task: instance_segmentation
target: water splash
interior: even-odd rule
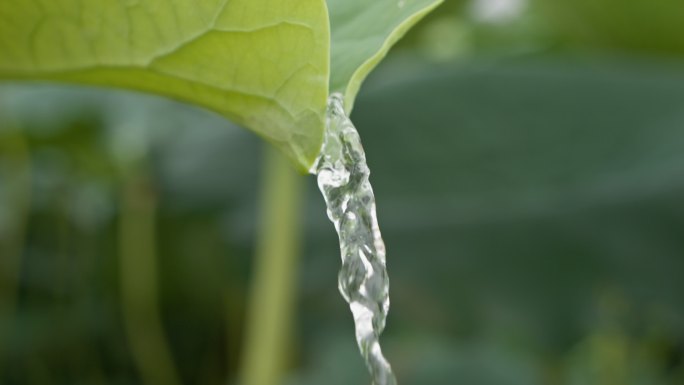
[[[374,385],[397,385],[390,365],[383,355],[378,339],[385,326],[386,315],[389,309],[389,283],[385,262],[385,246],[378,226],[374,194],[368,178],[370,173],[358,133],[344,111],[342,94],[334,94],[329,97],[326,119],[326,129],[322,151],[310,172],[317,174],[318,184],[327,204],[327,213],[339,235],[342,264],[338,277],[339,290],[349,305],[354,317],[357,343],[372,377]]]

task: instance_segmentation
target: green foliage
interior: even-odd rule
[[[107,0],[81,2],[63,0],[40,3],[11,0],[0,3],[0,78],[51,80],[130,88],[170,96],[207,107],[253,130],[278,146],[300,164],[305,165],[314,158],[321,139],[320,131],[327,94],[328,58],[328,25],[323,0],[312,0],[304,3],[258,0],[200,0],[168,2],[149,0],[123,2]]]
[[[440,4],[442,0],[420,0],[416,1],[404,0],[382,0],[370,2],[363,0],[329,0],[328,4],[331,21],[331,35],[332,39],[331,56],[331,62],[332,68],[330,82],[330,88],[332,92],[341,92],[345,97],[345,104],[347,111],[351,110],[355,98],[363,81],[373,68],[379,63],[393,45],[416,23],[424,16]]]
[[[50,1],[43,4],[16,0],[0,2],[0,79],[63,81],[135,89],[180,99],[209,108],[254,131],[277,146],[303,169],[308,169],[318,153],[322,138],[326,100],[331,78],[334,90],[344,90],[350,103],[367,73],[373,68],[397,39],[424,14],[438,4],[441,0],[385,1],[377,3],[330,1],[330,21],[324,0],[290,1],[256,0],[187,0],[168,2],[153,0],[134,0],[130,1],[96,0],[83,3],[71,0]],[[331,43],[333,48],[332,77],[330,63]],[[333,41],[329,36],[332,21]]]
[[[571,46],[599,49],[622,52],[658,54],[673,54],[681,55],[684,51],[684,35],[681,30],[684,20],[684,3],[677,0],[646,1],[638,0],[534,0],[541,11],[547,25]]]

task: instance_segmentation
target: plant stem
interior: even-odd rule
[[[302,195],[302,177],[294,171],[287,160],[269,146],[265,146],[262,182],[260,223],[256,247],[255,266],[247,313],[245,338],[242,359],[241,385],[275,385],[281,382],[288,352],[289,338],[291,334],[295,304],[297,257],[299,253],[301,233],[300,218]]]
[[[4,270],[0,282],[0,319],[3,319],[5,325],[0,328],[0,376],[6,369],[6,358],[11,357],[12,353],[8,343],[14,331],[15,319],[25,243],[30,214],[31,196],[31,166],[30,151],[22,131],[18,131],[0,139],[0,153],[5,155],[9,172],[6,182],[10,185],[9,204],[13,222],[9,231],[4,234],[0,233],[0,255],[3,260],[0,264]]]
[[[144,384],[153,385],[180,385],[180,379],[173,362],[173,358],[165,336],[159,307],[157,254],[156,249],[156,195],[146,174],[138,169],[133,169],[125,177],[121,200],[119,231],[121,298],[124,321],[128,340]]]

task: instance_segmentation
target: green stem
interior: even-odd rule
[[[6,281],[4,285],[7,292],[3,291],[1,295],[2,299],[1,306],[11,312],[14,306],[17,287],[28,222],[31,195],[30,176],[30,159],[28,147],[22,133],[19,132],[10,136],[6,143],[0,143],[0,150],[5,154],[9,170],[8,181],[10,188],[10,198],[12,214],[15,220],[14,225],[5,239],[0,238],[0,254],[4,256],[5,261],[9,266],[10,270],[6,272]]]
[[[302,177],[296,173],[285,158],[269,146],[265,149],[261,201],[261,210],[259,230],[256,249],[255,266],[247,314],[241,378],[241,385],[277,385],[281,380],[288,354],[289,336],[291,335],[295,304],[297,257],[299,253],[301,233],[300,220],[302,190]]]
[[[4,155],[8,173],[6,182],[10,187],[10,193],[9,198],[13,222],[10,230],[4,234],[0,234],[0,254],[4,267],[3,278],[0,282],[0,318],[4,318],[6,327],[0,328],[0,364],[7,355],[12,355],[6,343],[13,331],[17,301],[17,295],[19,287],[26,236],[30,213],[31,197],[31,163],[29,146],[23,133],[17,130],[0,139],[0,152]],[[6,369],[0,365],[0,371]]]
[[[173,362],[172,354],[165,337],[159,306],[157,254],[156,249],[156,197],[148,177],[143,173],[133,172],[125,177],[121,202],[119,230],[120,264],[121,296],[123,316],[129,344],[144,383],[150,385],[180,385],[180,379]]]

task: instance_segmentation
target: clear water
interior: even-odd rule
[[[317,177],[319,187],[326,201],[328,216],[333,223],[339,236],[342,264],[338,277],[339,290],[349,304],[354,319],[358,346],[372,377],[374,385],[395,385],[396,381],[390,365],[383,355],[379,342],[379,337],[385,326],[386,315],[389,309],[389,284],[385,259],[385,247],[377,222],[375,198],[369,180],[369,170],[357,130],[344,112],[342,95],[334,94],[329,97],[326,119],[326,131],[321,154],[311,170]]]

